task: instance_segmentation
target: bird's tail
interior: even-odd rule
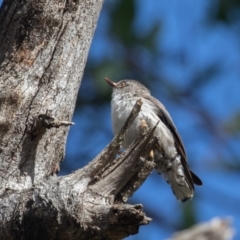
[[[185,172],[180,159],[180,156],[177,156],[172,162],[171,160],[169,167],[164,170],[162,168],[160,173],[163,177],[170,185],[174,194],[179,201],[180,199],[183,203],[184,202],[192,198],[194,194],[194,187],[192,181],[192,179],[188,179],[188,175],[187,177]]]
[[[183,201],[181,202],[186,202],[187,200],[192,199],[192,198],[194,194],[194,189],[190,186],[189,185],[185,179],[181,184],[176,178],[176,177],[171,174],[168,175],[169,181],[169,183],[171,186],[173,194],[175,195],[177,199]]]

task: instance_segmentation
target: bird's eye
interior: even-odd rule
[[[122,88],[127,84],[124,82],[122,82],[120,85],[121,89]]]

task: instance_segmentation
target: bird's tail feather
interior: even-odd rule
[[[183,203],[184,202],[192,198],[194,194],[194,189],[188,182],[184,173],[183,167],[181,163],[180,156],[178,156],[171,162],[172,166],[171,169],[166,170],[168,171],[161,172],[162,175],[165,179],[170,185],[174,194],[179,201],[180,199]]]
[[[192,199],[194,192],[194,190],[190,187],[189,186],[187,182],[185,181],[186,182],[182,185],[179,185],[179,183],[173,179],[170,184],[172,189],[173,194],[175,195],[177,199],[183,201],[181,202],[186,202],[187,200]]]

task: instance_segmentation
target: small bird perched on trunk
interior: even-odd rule
[[[169,183],[176,198],[184,202],[193,197],[194,191],[194,184],[198,185],[202,185],[202,181],[190,170],[187,163],[187,159],[183,143],[171,118],[169,114],[161,102],[154,98],[146,87],[134,80],[122,80],[116,83],[105,77],[106,82],[113,88],[111,104],[111,114],[114,134],[119,133],[125,122],[130,114],[133,107],[137,100],[141,98],[142,102],[141,110],[131,126],[123,143],[123,147],[126,148],[140,135],[142,125],[152,128],[158,123],[157,127],[154,133],[159,139],[153,151],[154,159],[156,165],[155,167],[158,173],[162,175],[165,180]]]

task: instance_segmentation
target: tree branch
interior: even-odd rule
[[[153,134],[155,129],[146,130],[128,149],[116,158],[124,138],[128,130],[141,108],[141,100],[137,101],[131,114],[120,132],[113,140],[93,161],[83,168],[67,176],[61,177],[55,176],[64,157],[66,138],[74,109],[75,103],[90,45],[103,0],[71,1],[4,0],[0,12],[0,90],[0,224],[0,239],[25,239],[120,239],[138,232],[139,226],[149,223],[151,219],[144,214],[142,204],[133,205],[124,204],[148,176],[154,167],[154,163],[148,159],[149,153],[156,140]]]
[[[40,234],[42,238],[49,239],[97,239],[101,238],[108,239],[121,239],[132,234],[137,233],[140,225],[146,225],[152,220],[144,215],[142,205],[138,204],[133,206],[125,203],[130,195],[131,196],[147,177],[153,169],[155,165],[152,160],[148,160],[149,152],[158,139],[154,135],[155,128],[148,130],[144,133],[113,161],[108,157],[115,157],[126,134],[131,124],[135,119],[141,108],[141,102],[139,99],[134,106],[132,111],[121,131],[112,141],[93,161],[83,168],[67,176],[61,177],[51,177],[29,189],[17,192],[9,190],[2,198],[1,203],[4,209],[8,208],[7,215],[0,215],[0,224],[6,231],[0,231],[0,238],[3,237],[10,239],[18,238],[24,235],[24,239],[36,239],[36,234]],[[15,226],[12,228],[6,227],[8,223],[7,218],[15,215]],[[17,229],[24,229],[23,233],[17,232]],[[14,199],[10,204],[9,199]],[[53,233],[52,229],[57,229]],[[41,224],[38,223],[41,218]]]
[[[202,223],[200,223],[188,229],[178,232],[174,233],[172,237],[168,240],[221,240],[229,240],[233,238],[235,230],[231,227],[231,222],[233,222],[229,219],[224,219],[216,217],[217,218],[214,218],[208,222]]]

